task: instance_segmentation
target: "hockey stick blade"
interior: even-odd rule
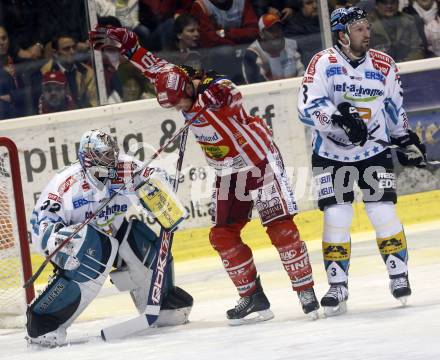
[[[58,245],[51,254],[47,255],[43,262],[33,275],[24,282],[23,288],[26,288],[33,284],[50,262],[53,257],[78,233],[87,225],[118,195],[122,192],[131,181],[126,182],[105,201],[102,204],[96,211],[79,226],[76,229],[72,234]],[[188,129],[191,125],[205,110],[204,107],[196,113],[191,119],[187,121],[183,127],[177,132],[152,155],[142,166],[134,172],[130,180],[136,176],[137,176],[161,154],[165,148],[171,144]]]
[[[123,338],[137,333],[146,329],[150,327],[151,325],[145,315],[140,315],[135,318],[107,327],[101,330],[101,338],[105,341],[111,341]]]

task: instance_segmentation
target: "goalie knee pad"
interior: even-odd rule
[[[365,204],[368,216],[376,231],[377,244],[383,260],[386,264],[389,275],[391,278],[406,275],[408,270],[407,265],[408,256],[406,238],[403,229],[403,227],[398,218],[395,209],[395,205],[391,202],[378,202],[376,203],[367,203]]]
[[[27,309],[27,331],[31,342],[38,342],[39,337],[50,338],[46,334],[60,330],[65,331],[97,295],[107,277],[116,256],[118,247],[117,240],[89,226],[83,243],[76,256],[80,264],[75,270],[58,270],[55,276],[49,283],[45,289],[33,302]]]
[[[212,245],[221,257],[223,265],[229,276],[233,282],[241,296],[246,296],[252,293],[256,287],[256,270],[251,250],[247,245],[242,242],[240,235],[240,231],[244,224],[231,224],[233,225],[216,226],[211,229],[210,236],[210,241]]]
[[[119,250],[120,262],[116,264],[117,270],[112,271],[110,274],[112,281],[120,291],[129,291],[133,301],[139,313],[143,313],[146,308],[153,272],[153,266],[157,257],[160,244],[159,240],[155,233],[146,225],[142,222],[137,220],[131,220],[126,229]],[[172,289],[174,284],[173,263],[172,255],[168,261],[166,274],[162,292],[166,294],[168,290]]]
[[[329,284],[347,283],[348,279],[348,272],[350,263],[351,249],[350,228],[353,215],[352,205],[347,203],[328,206],[324,209],[324,225],[322,247],[324,262],[325,267]]]
[[[298,230],[292,219],[286,219],[284,220],[278,220],[271,222],[268,226],[266,231],[270,238],[273,245],[275,246],[279,253],[282,264],[288,275],[291,280],[292,288],[296,291],[303,291],[313,286],[312,270],[305,242],[301,241]]]

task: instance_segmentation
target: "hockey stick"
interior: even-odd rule
[[[162,287],[164,283],[168,266],[168,260],[170,255],[174,231],[165,231],[162,227],[160,236],[161,240],[159,252],[154,263],[154,269],[147,301],[147,306],[145,312],[137,317],[108,327],[101,330],[101,336],[104,341],[109,341],[122,338],[137,333],[150,327],[155,323],[158,318],[162,301]],[[176,171],[173,186],[173,191],[177,192],[179,184],[179,180],[187,139],[188,129],[181,134],[179,153],[179,157],[176,166]]]
[[[135,176],[137,176],[162,153],[164,149],[176,140],[181,134],[187,130],[190,126],[206,109],[202,108],[190,119],[186,123],[169,141],[165,143],[152,155],[150,159],[145,162],[142,167],[141,167],[134,172],[129,181],[126,182],[116,191],[87,219],[79,226],[76,229],[69,237],[64,240],[56,247],[52,253],[48,255],[34,274],[24,283],[23,288],[27,288],[31,284],[39,277],[44,269],[50,262],[53,257],[79,232],[87,225],[118,195],[123,191]],[[146,180],[139,185],[141,186],[146,183]]]

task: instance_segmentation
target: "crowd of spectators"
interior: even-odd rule
[[[227,75],[238,84],[252,83],[302,75],[313,54],[323,48],[318,10],[318,0],[94,0],[99,23],[106,26],[125,26],[137,34],[142,45],[173,63],[189,65],[196,68],[212,68]],[[1,0],[0,5],[0,120],[23,116],[98,105],[98,94],[91,53],[87,42],[88,14],[86,0]],[[368,11],[372,30],[371,46],[389,54],[398,62],[440,55],[440,0],[329,0],[330,11],[337,7],[356,5]],[[141,99],[154,96],[153,88],[131,64],[120,57],[117,49],[108,49],[102,54],[107,102],[112,103]]]

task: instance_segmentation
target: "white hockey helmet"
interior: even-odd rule
[[[115,140],[108,134],[100,130],[95,129],[86,132],[81,138],[78,151],[78,157],[81,165],[89,178],[92,176],[94,180],[102,181],[108,178],[113,179],[117,177],[117,167],[119,151],[119,148]]]

